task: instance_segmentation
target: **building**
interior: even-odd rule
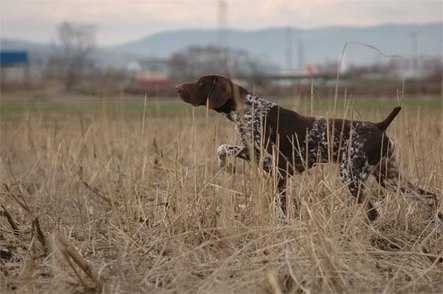
[[[28,84],[30,76],[29,65],[29,57],[27,51],[17,50],[2,50],[0,53],[0,68],[1,84],[3,85],[9,82],[21,82],[24,84]]]

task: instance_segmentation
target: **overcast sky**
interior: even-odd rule
[[[61,0],[0,0],[1,37],[16,38],[38,41],[50,41],[55,39],[56,25],[63,21],[67,21],[97,25],[97,36],[100,45],[108,45],[141,38],[147,35],[164,30],[188,28],[213,28],[217,26],[217,16],[218,0]],[[291,26],[305,28],[311,28],[335,25],[353,25],[362,26],[386,23],[422,23],[443,21],[443,0],[272,0],[226,0],[227,8],[227,27],[247,30],[273,26]]]

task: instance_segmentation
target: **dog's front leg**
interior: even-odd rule
[[[237,157],[246,160],[250,160],[250,158],[249,153],[247,147],[240,145],[235,145],[221,144],[217,149],[217,153],[218,165],[220,168],[225,166],[226,162],[227,157]]]

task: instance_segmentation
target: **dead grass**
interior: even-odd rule
[[[274,223],[272,204],[273,181],[254,167],[241,161],[234,161],[235,171],[218,171],[215,165],[215,149],[218,144],[236,141],[233,127],[220,116],[202,113],[161,116],[155,114],[94,112],[79,114],[33,113],[10,119],[0,119],[0,193],[2,208],[0,219],[0,292],[31,293],[343,293],[441,293],[443,289],[443,265],[437,260],[443,251],[441,232],[430,219],[431,213],[419,204],[378,188],[374,181],[368,182],[368,194],[379,200],[380,219],[370,227],[366,224],[362,213],[338,179],[335,166],[322,165],[292,179],[290,185],[291,201],[301,203],[298,212],[290,205],[290,224],[282,226]],[[402,165],[416,183],[441,194],[443,178],[442,109],[412,108],[403,110],[388,132],[399,143]],[[388,112],[362,110],[359,118],[378,121]]]

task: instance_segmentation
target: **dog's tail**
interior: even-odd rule
[[[402,107],[397,107],[392,110],[392,111],[385,120],[384,120],[380,122],[375,124],[381,131],[385,131],[397,115],[400,112],[401,108]]]

